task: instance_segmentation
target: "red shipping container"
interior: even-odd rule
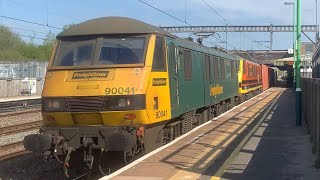
[[[263,91],[264,91],[270,88],[269,79],[269,67],[266,65],[261,65],[262,73],[262,87]]]

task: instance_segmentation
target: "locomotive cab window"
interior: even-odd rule
[[[54,64],[54,66],[77,66],[90,65],[92,62],[96,41],[94,40],[68,40],[66,41],[61,41],[60,45],[59,46]]]
[[[144,63],[144,57],[145,41],[145,37],[123,37],[119,38],[104,38],[102,41],[102,45],[98,63],[100,65],[126,64],[140,64]]]
[[[73,38],[68,37],[60,40],[60,41],[54,61],[53,66],[88,66],[93,65],[97,66],[102,65],[111,65],[134,64],[144,64],[145,59],[145,55],[147,40],[147,36],[110,36],[101,38],[95,37],[89,36],[91,37]]]
[[[156,37],[155,47],[154,52],[152,68],[152,71],[166,71],[166,64],[164,56],[163,44],[163,40],[160,36]]]

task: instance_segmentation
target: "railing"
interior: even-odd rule
[[[0,77],[1,79],[8,78],[27,78],[25,77],[32,78],[44,78],[47,69],[48,63],[49,62],[43,61],[31,61],[23,62],[9,62],[11,61],[5,62],[6,61],[2,62],[0,60]]]
[[[311,136],[312,148],[313,153],[316,155],[315,167],[320,169],[320,79],[310,78],[302,78],[302,103],[303,119],[304,119],[306,123]]]

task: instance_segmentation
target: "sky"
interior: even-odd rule
[[[185,24],[146,5],[137,0],[67,0],[0,0],[0,10],[1,16],[6,16],[0,19],[0,24],[9,27],[15,32],[22,36],[31,36],[37,38],[33,40],[37,43],[41,43],[41,39],[50,31],[57,35],[62,30],[18,21],[6,18],[7,17],[15,18],[61,28],[66,24],[79,23],[93,18],[111,16],[120,16],[134,18],[151,24],[157,26],[185,26]],[[148,3],[192,25],[224,25],[228,24],[237,25],[268,25],[271,23],[274,25],[291,25],[293,20],[293,7],[284,5],[285,1],[290,2],[290,0],[191,0],[142,0]],[[270,44],[267,42],[262,43],[265,47],[253,41],[269,41],[269,33],[228,33],[228,49],[236,49],[249,50],[264,49]],[[316,0],[302,0],[302,24],[308,25],[315,24],[316,18]],[[274,33],[274,50],[284,50],[292,48],[293,40],[293,33]],[[225,41],[225,33],[217,33],[212,37],[204,40],[204,44],[210,46],[218,46],[227,47],[220,41]],[[221,15],[219,16],[202,1],[206,2]],[[181,37],[187,37],[193,34],[176,34]],[[307,33],[314,41],[315,33]],[[22,37],[25,41],[30,41],[31,37]],[[306,37],[302,36],[302,41],[309,41]]]

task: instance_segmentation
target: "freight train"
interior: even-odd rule
[[[204,46],[171,34],[159,28],[134,19],[119,17],[105,17],[87,21],[74,26],[58,34],[53,53],[46,75],[42,96],[42,114],[45,125],[37,134],[29,135],[24,138],[24,146],[27,150],[44,153],[46,159],[55,158],[62,163],[66,175],[68,176],[68,168],[78,165],[71,160],[82,158],[82,162],[88,169],[92,169],[97,163],[102,163],[99,159],[103,153],[114,151],[122,152],[124,158],[141,153],[147,153],[169,142],[184,133],[260,93],[263,89],[267,89],[271,84],[262,81],[270,81],[269,75],[262,70],[266,68],[269,73],[269,68],[226,52]],[[76,153],[82,156],[71,156]]]

